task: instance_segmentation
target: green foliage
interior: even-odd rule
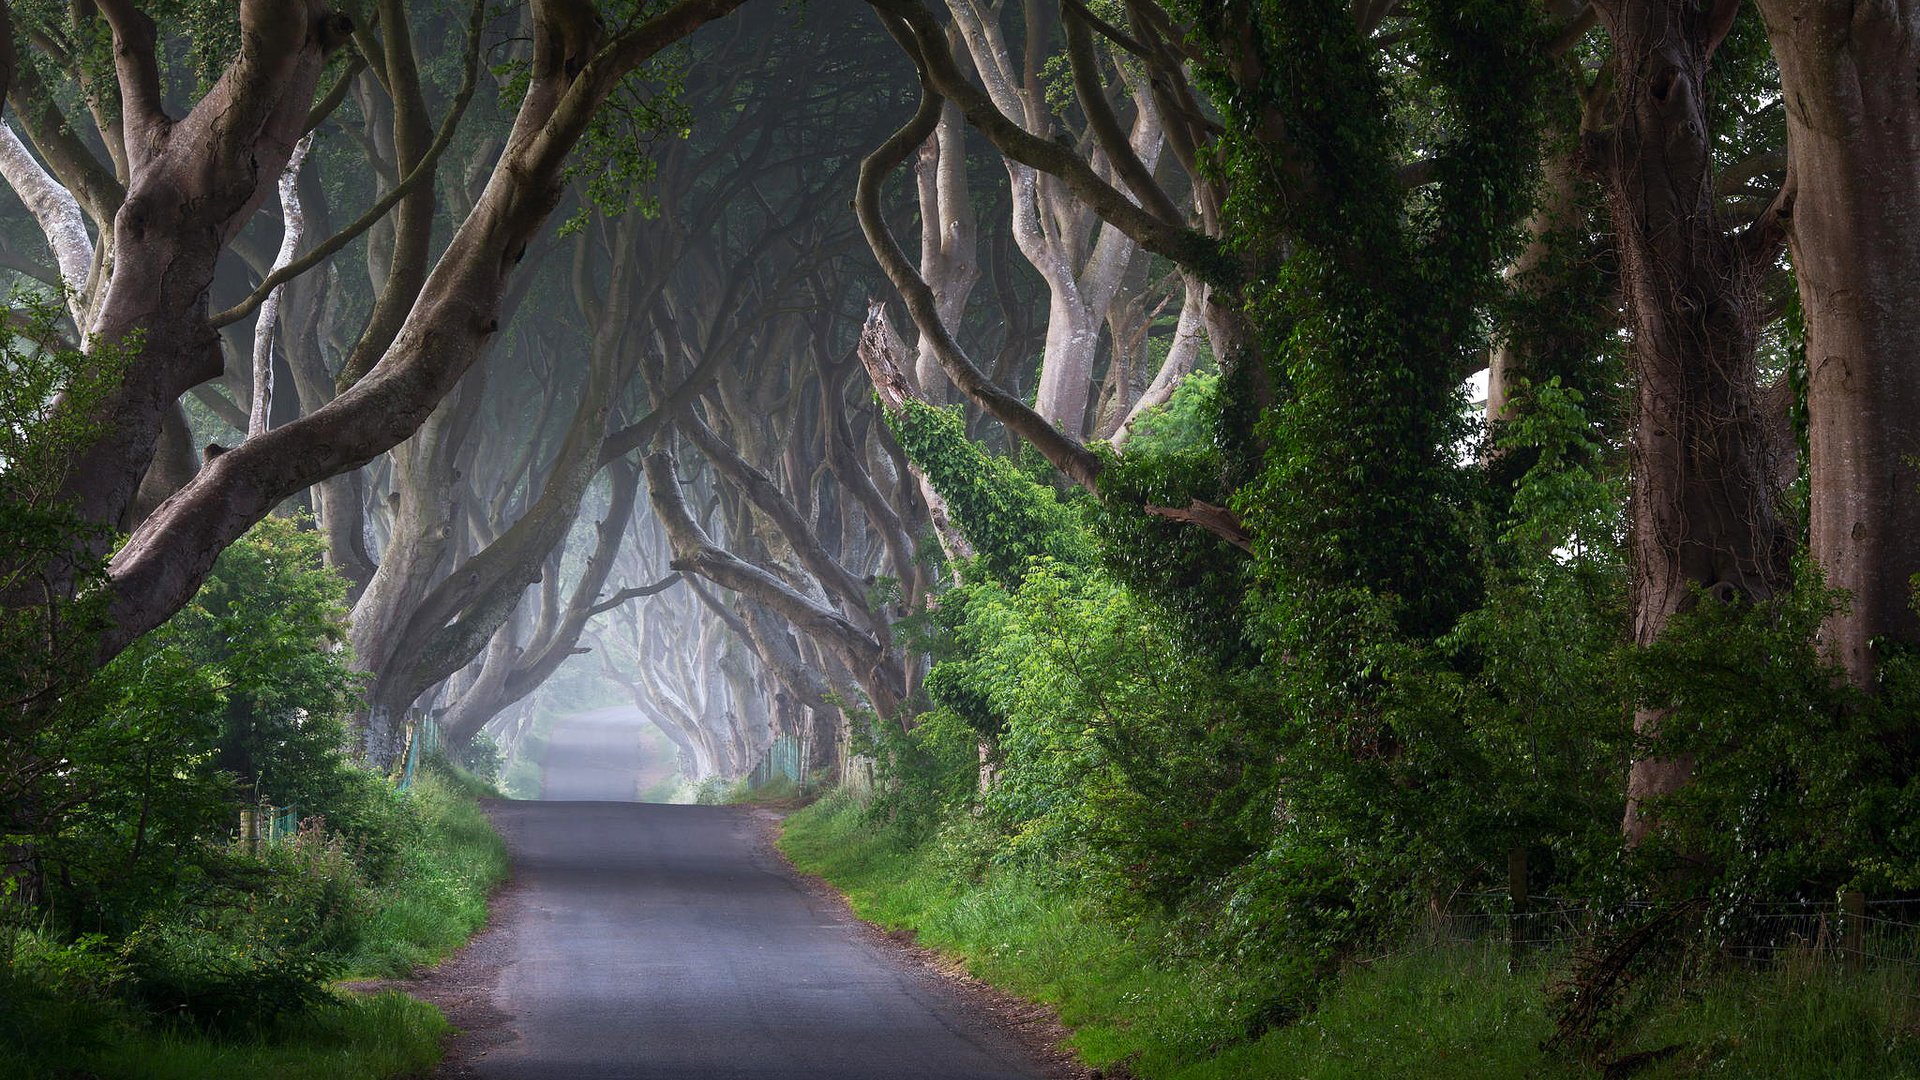
[[[29,832],[47,901],[67,926],[125,935],[143,922],[146,911],[174,906],[223,861],[209,841],[231,832],[239,804],[263,799],[321,820],[355,841],[369,876],[380,879],[396,844],[379,826],[378,801],[392,798],[343,758],[340,748],[355,686],[342,646],[344,585],[322,565],[323,542],[295,521],[269,518],[224,552],[197,597],[171,621],[139,641],[51,707],[50,721],[25,745],[32,756],[64,765],[41,775],[32,799],[66,808],[57,819],[34,823]]]
[[[1108,456],[1101,481],[1105,505],[1093,522],[1102,564],[1141,598],[1150,600],[1186,641],[1232,666],[1251,664],[1258,658],[1242,614],[1250,577],[1245,554],[1204,530],[1139,512],[1143,505],[1183,507],[1196,500],[1219,506],[1247,470],[1232,437],[1235,387],[1227,377],[1198,373],[1183,381],[1167,404],[1141,417],[1124,456]]]
[[[1273,747],[1264,730],[1243,721],[1264,709],[1261,690],[1193,650],[1108,577],[1037,565],[1011,600],[983,658],[998,677],[991,688],[1009,725],[999,744],[1003,771],[984,802],[991,816],[1009,832],[1008,857],[1057,860],[1075,868],[1103,897],[1129,906],[1142,901],[1170,908],[1259,848],[1269,827],[1273,793]]]
[[[592,117],[567,172],[567,181],[580,184],[582,207],[560,227],[562,236],[586,228],[594,211],[609,219],[634,210],[651,219],[661,212],[657,198],[648,190],[658,175],[657,145],[669,140],[685,140],[691,136],[692,115],[684,100],[687,73],[700,58],[684,43],[661,51],[638,71],[625,77]],[[621,15],[637,20],[656,14],[665,5],[648,0],[615,6],[630,9]]]
[[[1116,920],[1049,877],[993,862],[991,828],[968,815],[919,840],[872,822],[850,797],[832,796],[786,819],[780,845],[796,864],[845,890],[858,914],[887,928],[912,931],[920,943],[961,959],[978,978],[1054,1006],[1073,1033],[1069,1044],[1089,1066],[1146,1080],[1238,1080],[1245,1077],[1351,1078],[1430,1077],[1595,1080],[1618,1072],[1552,1054],[1541,1045],[1551,1032],[1542,977],[1560,961],[1555,955],[1514,970],[1504,945],[1429,946],[1403,942],[1341,972],[1309,1017],[1273,1028],[1272,987],[1291,978],[1288,966],[1250,957],[1211,959],[1181,947],[1182,936],[1158,918]],[[1619,1056],[1672,1047],[1633,1075],[1664,1080],[1713,1076],[1878,1077],[1920,1075],[1920,1043],[1909,973],[1896,964],[1852,974],[1806,959],[1774,970],[1717,972],[1706,979],[1646,986]]]
[[[339,975],[401,977],[445,957],[484,923],[488,893],[506,874],[505,847],[474,801],[472,783],[431,764],[404,796],[393,796],[368,811],[361,828],[382,830],[404,843],[382,884],[368,883],[360,859],[367,833],[348,838],[310,821],[291,842],[268,845],[256,857],[222,844],[203,853],[176,906],[150,909],[139,928],[122,939],[0,924],[0,1073],[23,1077],[65,1077],[77,1069],[102,1078],[255,1075],[365,1078],[415,1074],[436,1062],[447,1024],[433,1007],[401,994],[337,996],[326,984]]]
[[[341,748],[358,687],[343,646],[345,584],[323,566],[323,541],[301,520],[269,518],[223,553],[194,602],[97,671],[92,666],[99,566],[87,552],[100,538],[70,519],[54,499],[66,451],[86,438],[85,405],[101,392],[79,355],[60,346],[49,307],[17,325],[40,335],[8,338],[0,422],[0,528],[11,541],[8,588],[45,581],[49,602],[8,609],[8,724],[1,730],[8,879],[0,883],[0,1064],[10,1076],[86,1068],[96,1075],[194,1075],[257,1063],[278,1075],[376,1075],[431,1063],[444,1024],[428,1006],[338,1002],[326,983],[358,965],[397,970],[443,955],[481,923],[487,890],[504,875],[504,850],[465,790],[429,776],[407,796],[349,762]],[[304,820],[296,837],[250,853],[230,843],[239,808],[262,799],[297,807]],[[286,1045],[310,1052],[314,1038],[334,1038],[336,1073],[287,1064]],[[111,374],[114,356],[102,353],[98,371]]]
[[[138,349],[138,341],[86,355],[67,345],[60,332],[61,305],[46,297],[19,291],[8,298],[14,313],[0,339],[0,594],[11,599],[0,611],[0,813],[0,837],[31,824],[17,811],[60,766],[57,748],[63,728],[61,695],[83,681],[92,668],[95,637],[103,624],[105,598],[100,589],[106,534],[78,518],[59,497],[70,453],[96,431],[90,415]]]
[[[1092,553],[1083,528],[1077,524],[1072,506],[1062,502],[1053,490],[1023,474],[1014,463],[993,456],[967,438],[963,416],[958,409],[939,409],[914,400],[887,419],[895,437],[948,503],[951,514],[964,536],[975,546],[979,567],[999,582],[1017,582],[1031,558],[1043,556],[1070,563],[1088,562]]]
[[[203,1027],[230,1029],[255,1025],[312,1008],[327,998],[324,983],[340,972],[344,954],[355,945],[369,904],[357,870],[340,839],[315,828],[302,831],[291,844],[268,846],[257,860],[226,853],[225,865],[208,866],[208,876],[173,910],[153,910],[119,949],[129,972],[130,997],[160,1016],[183,1018]]]
[[[948,706],[921,714],[912,728],[902,731],[895,725],[869,724],[871,735],[858,749],[875,757],[877,771],[889,781],[873,794],[867,810],[874,818],[889,821],[908,834],[922,835],[938,827],[952,812],[967,807],[978,789],[979,748],[986,734],[980,725],[996,718],[988,711],[971,718]],[[964,684],[963,661],[945,661],[933,668],[938,681],[930,676],[928,693],[937,700],[961,697],[971,692]]]
[[[44,977],[48,965],[87,966],[78,946],[61,946],[38,934],[22,934],[15,937],[20,952],[35,954],[32,963],[0,971],[0,1074],[19,1080],[62,1080],[79,1074],[107,1080],[203,1080],[210,1077],[272,1077],[290,1080],[358,1080],[423,1074],[439,1060],[441,1042],[451,1027],[433,1006],[398,992],[329,999],[307,1012],[262,1025],[251,1031],[208,1035],[183,1026],[150,1027],[112,998],[52,991]]]
[[[499,742],[491,736],[481,734],[475,736],[458,749],[456,764],[463,770],[483,783],[492,784],[499,778],[504,761],[504,752]]]
[[[342,778],[337,762],[357,684],[344,654],[346,582],[324,565],[325,540],[307,521],[269,516],[223,553],[195,599],[159,632],[164,644],[184,652],[217,682],[223,708],[215,762],[217,766],[277,805],[297,805],[322,813],[338,799]]]
[[[1878,695],[1865,701],[1816,643],[1820,626],[1846,599],[1824,587],[1812,562],[1802,560],[1793,589],[1755,604],[1727,604],[1700,592],[1690,610],[1676,616],[1659,642],[1635,655],[1626,671],[1635,704],[1661,716],[1658,734],[1637,749],[1642,755],[1693,760],[1692,782],[1649,809],[1661,826],[1641,855],[1656,865],[1669,860],[1712,866],[1714,874],[1698,884],[1724,905],[1760,898],[1830,898],[1838,889],[1853,888],[1879,895],[1904,894],[1920,887],[1920,834],[1913,826],[1920,808],[1920,735],[1912,720],[1920,711],[1920,684],[1913,655],[1898,653],[1886,662]]]
[[[383,832],[406,839],[384,881],[375,885],[375,908],[364,922],[363,934],[345,963],[346,971],[361,977],[406,977],[422,966],[440,962],[486,923],[488,896],[508,875],[506,847],[475,800],[477,789],[432,758],[406,793],[388,802],[392,821]]]

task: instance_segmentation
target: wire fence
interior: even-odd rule
[[[398,789],[404,791],[410,788],[417,777],[422,762],[439,748],[441,740],[438,722],[431,716],[416,716],[409,720],[405,733],[405,742],[401,756],[401,766],[397,782]]]
[[[281,806],[262,802],[253,806],[240,809],[235,841],[249,852],[257,853],[265,846],[287,842],[298,834],[302,818],[296,805]]]
[[[295,805],[275,805],[264,801],[240,808],[234,841],[250,852],[258,853],[264,846],[286,842],[298,835],[302,819]],[[431,715],[410,718],[405,728],[403,748],[399,764],[392,777],[398,789],[404,791],[410,788],[417,778],[422,765],[441,745],[441,727]]]
[[[759,762],[749,775],[749,787],[758,788],[784,781],[798,785],[802,783],[805,766],[805,747],[802,739],[794,735],[781,735],[773,740]]]

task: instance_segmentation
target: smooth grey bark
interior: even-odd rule
[[[1920,571],[1920,465],[1916,465],[1916,423],[1920,421],[1920,310],[1912,295],[1920,276],[1920,105],[1911,82],[1920,62],[1920,6],[1908,0],[1859,5],[1800,0],[1761,0],[1786,105],[1791,212],[1784,217],[1806,325],[1811,550],[1829,585],[1849,591],[1851,604],[1824,627],[1825,643],[1858,686],[1871,688],[1877,666],[1874,638],[1920,643],[1920,617],[1913,608],[1913,584]]]
[[[1205,285],[1195,277],[1187,276],[1183,288],[1182,304],[1168,352],[1153,379],[1134,402],[1110,437],[1110,444],[1117,450],[1123,449],[1142,414],[1167,403],[1183,379],[1194,371],[1205,344]]]
[[[43,168],[6,121],[0,119],[0,174],[33,216],[41,230],[54,257],[68,309],[77,329],[89,326],[87,295],[88,284],[94,261],[94,248],[81,207],[72,194]]]
[[[100,434],[74,457],[65,488],[78,513],[91,521],[120,521],[148,470],[166,411],[193,385],[219,376],[225,364],[208,319],[207,298],[219,256],[279,176],[302,131],[325,58],[346,36],[348,23],[315,0],[286,3],[247,0],[239,6],[241,50],[206,95],[181,119],[168,116],[162,101],[155,24],[127,0],[100,0],[96,6],[111,27],[131,180],[114,217],[113,269],[94,308],[89,340],[115,345],[137,336],[140,356],[95,414]]]
[[[391,348],[366,376],[324,408],[220,456],[138,530],[111,562],[113,627],[101,642],[101,657],[108,658],[184,604],[205,577],[218,553],[283,499],[323,478],[362,464],[407,437],[454,386],[498,328],[499,307],[516,264],[562,195],[567,159],[596,111],[622,78],[661,49],[739,6],[742,0],[685,0],[605,40],[591,10],[549,0],[535,3],[531,81],[505,148],[474,210],[454,234]]]
[[[274,393],[274,342],[280,319],[280,303],[283,286],[273,288],[256,316],[252,360],[252,397],[246,434],[251,437],[264,433],[268,428]],[[313,138],[309,133],[297,143],[278,182],[278,192],[283,224],[283,236],[269,274],[284,267],[291,262],[301,242],[305,226],[305,216],[298,193],[300,172]]]

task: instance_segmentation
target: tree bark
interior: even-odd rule
[[[248,0],[240,5],[241,51],[208,93],[179,121],[166,116],[162,102],[154,23],[126,0],[97,5],[112,29],[132,181],[114,219],[113,269],[95,310],[89,338],[117,344],[137,335],[141,345],[138,359],[95,415],[101,433],[70,464],[65,490],[84,519],[106,522],[120,521],[146,473],[166,410],[193,385],[219,376],[225,364],[208,318],[207,297],[219,256],[284,169],[303,128],[325,58],[345,37],[348,23],[315,0],[288,3]]]
[[[1732,23],[1734,1],[1724,0],[1705,9],[1655,0],[1607,0],[1596,5],[1614,42],[1618,109],[1615,131],[1594,137],[1587,151],[1606,179],[1622,264],[1634,375],[1631,507],[1633,641],[1644,646],[1659,640],[1674,615],[1692,606],[1699,589],[1722,603],[1770,598],[1788,580],[1791,537],[1777,510],[1770,448],[1754,407],[1759,273],[1778,245],[1761,226],[1730,235],[1716,217],[1705,82],[1713,50]],[[1692,758],[1655,753],[1634,760],[1628,782],[1625,833],[1637,842],[1656,822],[1646,803],[1684,787],[1694,769]],[[1665,713],[1642,708],[1635,717],[1636,732],[1649,740],[1659,735]]]
[[[273,363],[275,333],[279,324],[281,295],[284,285],[271,290],[256,316],[252,370],[252,393],[247,434],[250,438],[264,433],[269,426],[274,392]],[[305,225],[305,218],[298,193],[299,173],[311,143],[311,134],[301,139],[290,156],[278,184],[283,230],[282,240],[269,273],[290,263],[301,242]]]
[[[392,346],[369,374],[318,412],[278,428],[216,459],[130,538],[109,565],[113,582],[112,627],[103,635],[100,652],[103,662],[187,602],[223,549],[281,500],[325,477],[360,465],[408,436],[457,382],[498,328],[498,313],[509,277],[564,192],[566,161],[598,107],[633,68],[705,23],[730,13],[743,0],[683,0],[602,46],[592,10],[548,0],[535,4],[533,76],[505,148],[474,210],[456,231]]]
[[[30,212],[43,233],[57,265],[68,308],[76,329],[83,330],[88,325],[86,293],[95,252],[81,207],[71,193],[43,169],[7,123],[0,120],[0,178],[4,178]]]
[[[1811,549],[1829,584],[1851,593],[1850,606],[1826,624],[1826,644],[1858,686],[1872,688],[1876,669],[1875,638],[1920,644],[1920,617],[1913,608],[1914,580],[1920,569],[1920,308],[1913,299],[1920,272],[1920,101],[1914,93],[1913,73],[1920,68],[1920,5],[1908,0],[1863,5],[1801,0],[1761,0],[1786,103],[1792,209],[1787,228],[1806,324]]]

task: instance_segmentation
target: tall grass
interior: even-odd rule
[[[410,849],[400,880],[381,892],[377,909],[367,924],[362,943],[348,965],[352,977],[404,977],[420,966],[438,963],[485,924],[489,893],[507,874],[507,849],[475,799],[494,792],[489,786],[446,767],[423,768],[408,795],[423,825],[423,842]]]
[[[216,1038],[186,1029],[147,1029],[132,1018],[101,1011],[67,1017],[74,1027],[52,1027],[43,1033],[52,1044],[35,1047],[0,1043],[0,1075],[13,1080],[64,1080],[81,1076],[112,1080],[212,1080],[228,1078],[272,1078],[276,1080],[355,1080],[423,1074],[439,1061],[441,1040],[451,1028],[435,1007],[394,991],[375,995],[350,995],[299,1017],[243,1036]]]
[[[1576,1060],[1541,1049],[1552,1028],[1544,989],[1558,960],[1549,955],[1514,973],[1502,948],[1466,945],[1413,949],[1348,970],[1311,1015],[1274,1028],[1260,1015],[1261,986],[1277,973],[1178,956],[1165,929],[1150,920],[1122,927],[1053,883],[1016,871],[960,872],[938,842],[914,846],[867,821],[853,800],[834,795],[788,818],[780,845],[800,868],[824,877],[847,894],[857,914],[886,928],[916,930],[921,943],[962,959],[973,973],[996,986],[1055,1006],[1073,1034],[1071,1045],[1089,1065],[1123,1066],[1144,1080],[1336,1080],[1411,1077],[1468,1080],[1624,1076],[1622,1057],[1652,1051],[1630,1075],[1646,1078],[1920,1078],[1920,989],[1909,971],[1892,968],[1849,974],[1824,961],[1726,973],[1684,985],[1650,985],[1628,1015],[1629,1027],[1607,1063]]]

